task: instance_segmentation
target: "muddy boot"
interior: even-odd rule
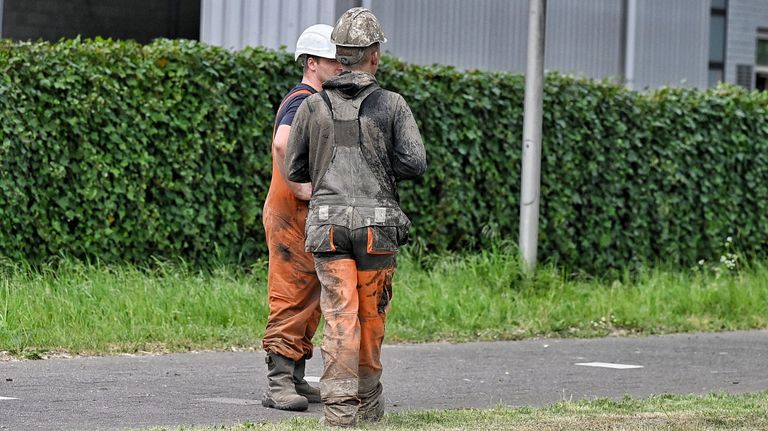
[[[306,398],[309,403],[321,403],[320,389],[310,386],[308,382],[304,379],[305,373],[306,359],[302,359],[295,362],[295,365],[293,375],[293,380],[295,387],[296,393]]]
[[[268,353],[266,357],[266,361],[268,368],[268,388],[265,392],[262,402],[263,406],[282,410],[299,411],[305,411],[308,407],[308,403],[307,399],[297,393],[294,385],[293,378],[295,362],[290,359],[275,353]]]
[[[384,400],[382,394],[383,389],[380,380],[380,372],[372,375],[361,377],[359,383],[358,395],[360,399],[360,405],[358,411],[358,418],[360,421],[373,422],[377,422],[382,419],[384,412]]]
[[[354,427],[357,423],[357,413],[359,404],[359,400],[356,395],[358,383],[357,377],[352,379],[338,379],[321,381],[321,390],[323,394],[324,412],[324,419],[323,424],[327,426],[342,427]]]

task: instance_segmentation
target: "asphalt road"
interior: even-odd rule
[[[586,340],[545,340],[452,344],[386,345],[383,350],[385,396],[388,411],[498,406],[542,406],[566,399],[570,400],[630,396],[638,397],[666,393],[754,392],[768,390],[768,330],[712,334],[686,334],[637,338],[609,338]],[[154,356],[123,356],[0,362],[0,430],[92,430],[270,421],[300,415],[320,418],[321,406],[312,404],[307,413],[292,413],[263,408],[258,400],[265,386],[264,352],[203,352]],[[319,353],[308,364],[308,376],[319,376],[322,366]],[[591,362],[637,366],[633,368],[577,365]]]

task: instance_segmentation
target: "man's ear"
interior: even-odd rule
[[[371,65],[376,66],[380,65],[379,64],[380,58],[380,50],[375,50],[370,57],[370,59]]]
[[[317,63],[315,58],[311,56],[307,56],[307,58],[306,62],[308,70],[316,71],[317,69]]]

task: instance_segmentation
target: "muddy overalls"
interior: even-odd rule
[[[392,114],[383,101],[392,100],[391,93],[381,89],[374,83],[363,88],[352,99],[333,89],[335,84],[351,79],[343,74],[324,88],[328,89],[314,96],[315,103],[310,135],[320,142],[308,145],[307,157],[313,188],[306,228],[306,250],[314,254],[316,270],[321,283],[320,305],[325,321],[322,346],[324,369],[320,384],[326,419],[335,424],[354,424],[357,418],[377,420],[383,413],[380,355],[386,315],[392,295],[392,280],[398,246],[406,242],[410,222],[399,206],[392,160],[396,157],[392,142],[388,142],[380,132],[394,123]],[[414,139],[416,170],[419,176],[427,166],[419,132],[408,109],[409,126],[417,132]],[[286,169],[290,180],[301,177],[291,166],[290,154],[286,154]],[[370,114],[361,121],[361,111]],[[288,153],[292,151],[290,141]]]
[[[314,269],[314,263],[312,255],[303,251],[305,222],[308,210],[308,203],[300,200],[293,195],[278,168],[273,148],[273,163],[270,187],[264,206],[263,221],[269,253],[268,285],[270,313],[262,343],[264,350],[269,353],[276,353],[296,361],[302,361],[311,357],[313,352],[312,339],[320,320],[319,297],[319,282]],[[295,98],[308,96],[310,91],[297,86],[285,97],[278,110],[273,133],[273,138],[284,110]]]

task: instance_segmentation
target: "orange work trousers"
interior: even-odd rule
[[[264,225],[269,253],[268,288],[269,315],[265,334],[261,344],[267,353],[276,353],[295,361],[311,358],[313,350],[312,339],[318,326],[320,318],[320,283],[316,274],[312,254],[304,251],[304,223],[306,215],[288,220],[267,210],[264,215]]]
[[[352,232],[334,227],[334,245],[337,251],[333,253],[316,253],[315,258],[317,273],[321,283],[321,293],[320,306],[325,319],[322,347],[324,370],[320,380],[321,395],[326,419],[333,425],[351,425],[356,423],[358,412],[365,417],[365,412],[374,410],[383,402],[380,378],[382,373],[381,348],[385,332],[385,321],[392,292],[392,279],[395,269],[394,253],[372,255],[366,253],[367,234],[371,229],[360,229]]]

